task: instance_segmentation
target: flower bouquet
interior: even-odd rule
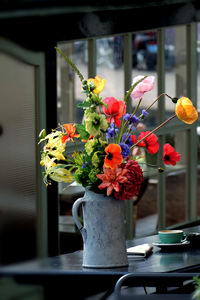
[[[155,132],[171,120],[176,117],[191,125],[199,116],[192,103],[186,96],[179,99],[168,96],[176,105],[174,115],[151,131],[140,130],[143,119],[147,117],[151,107],[161,96],[156,99],[145,109],[138,114],[143,95],[154,87],[154,76],[138,76],[133,80],[133,84],[123,100],[119,100],[112,97],[101,98],[100,94],[104,87],[106,80],[98,76],[86,80],[77,68],[57,47],[56,50],[64,57],[78,75],[82,83],[82,91],[87,99],[77,106],[85,111],[82,124],[61,124],[48,135],[44,129],[39,135],[40,141],[45,143],[41,155],[41,164],[44,168],[44,181],[47,186],[53,181],[69,183],[75,181],[86,188],[85,196],[75,201],[72,208],[72,213],[76,224],[81,233],[84,242],[83,261],[83,267],[102,268],[127,266],[128,262],[126,250],[125,227],[125,202],[119,200],[128,200],[139,194],[143,179],[143,171],[137,155],[138,149],[144,149],[151,154],[155,154],[159,149],[159,144]],[[164,144],[163,159],[166,165],[175,165],[180,159],[180,155],[170,144]],[[131,114],[126,111],[127,103],[131,97],[137,103]],[[80,204],[83,210],[83,225],[79,219],[78,213]],[[77,140],[83,144],[80,151],[76,150]],[[71,154],[71,144],[75,146]],[[159,172],[164,170],[158,167]]]
[[[64,57],[78,75],[82,83],[82,92],[85,94],[86,100],[77,106],[84,110],[84,121],[80,124],[61,124],[48,135],[43,129],[39,136],[41,142],[45,143],[41,156],[41,164],[44,168],[44,181],[46,185],[51,184],[51,181],[63,182],[67,183],[75,181],[83,186],[88,188],[96,193],[102,193],[120,200],[128,200],[139,193],[143,179],[143,173],[142,168],[138,161],[135,149],[145,149],[148,153],[153,154],[157,153],[159,149],[158,137],[154,133],[171,120],[176,117],[188,124],[191,124],[198,119],[198,114],[191,101],[187,97],[173,98],[166,94],[161,95],[156,99],[145,110],[144,108],[138,116],[138,111],[144,94],[152,89],[154,85],[154,76],[138,76],[134,78],[133,83],[130,89],[126,94],[124,100],[118,100],[113,97],[101,98],[100,94],[104,87],[106,80],[98,76],[85,80],[83,76],[78,69],[60,49],[56,48],[59,53]],[[149,111],[152,106],[163,95],[165,95],[175,103],[175,113],[174,115],[151,131],[144,131],[138,130],[144,118],[148,117]],[[175,165],[180,159],[180,154],[168,143],[164,145],[163,154],[163,160],[165,165]],[[135,101],[136,105],[132,113],[127,113],[126,107],[130,97]],[[78,140],[82,143],[83,147],[81,151],[76,151],[76,144]],[[69,154],[68,147],[72,142],[74,146],[73,154]],[[159,172],[164,169],[158,168]]]

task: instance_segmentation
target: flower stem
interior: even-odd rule
[[[123,134],[123,133],[127,124],[130,119],[131,121],[131,119],[136,113],[139,107],[142,100],[142,98],[141,98],[138,103],[134,111],[130,117],[125,123],[122,131],[122,136]],[[127,140],[128,137],[131,131],[132,127],[131,127],[128,132],[126,140]]]
[[[124,99],[125,105],[127,103],[129,96],[130,98],[131,93],[136,86],[146,78],[149,76],[145,76],[143,77],[132,85],[130,89],[128,91]]]
[[[157,101],[158,101],[160,97],[165,95],[166,96],[170,98],[172,101],[173,98],[168,95],[169,94],[163,93],[159,95],[146,109],[147,112]]]
[[[150,135],[161,128],[162,127],[174,118],[176,117],[176,114],[174,114],[174,115],[162,123],[154,129],[148,134],[138,141],[134,145],[130,147],[130,151],[131,150],[136,146]]]
[[[141,103],[142,99],[143,98],[141,98],[138,103],[135,109],[129,119],[125,122],[124,126],[126,126],[129,120],[131,120],[131,119],[136,113]]]
[[[68,57],[68,56],[63,53],[59,48],[55,47],[55,48],[64,58],[71,66],[75,72],[76,72],[79,77],[82,82],[84,79],[83,75],[81,73],[75,65]]]
[[[128,91],[124,99],[124,103],[125,103],[123,108],[122,117],[124,114],[125,107],[129,98],[131,94],[131,93],[136,86],[146,78],[149,76],[145,76],[143,77],[132,85],[130,89]],[[121,142],[122,135],[124,131],[125,127],[127,123],[127,121],[124,126],[124,119],[122,118],[120,129],[119,135],[118,142]],[[135,114],[140,104],[142,99],[140,99],[139,103],[136,108],[134,112],[131,117]]]
[[[119,141],[121,142],[121,139],[124,132],[126,126],[128,122],[136,113],[139,107],[142,100],[142,98],[141,98],[138,103],[135,109],[130,117],[125,123],[126,124],[122,124],[120,135]],[[130,131],[129,129],[129,131],[127,137],[129,135]]]

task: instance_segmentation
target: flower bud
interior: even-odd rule
[[[40,133],[39,134],[39,139],[44,139],[45,138],[47,134],[45,129],[42,129]]]
[[[87,90],[88,88],[87,83],[82,85],[84,86],[83,87],[82,86],[83,90]]]
[[[177,96],[176,98],[175,96],[173,99],[172,97],[172,102],[176,104],[178,100]]]
[[[175,111],[176,114],[179,119],[188,124],[192,124],[193,123],[197,120],[198,116],[198,112],[197,111],[193,105],[191,100],[190,99],[186,97],[183,97],[179,99],[176,104]]]

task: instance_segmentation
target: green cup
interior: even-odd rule
[[[181,230],[162,230],[158,232],[158,235],[161,243],[168,244],[180,243],[186,241],[187,237],[186,238],[185,233]]]

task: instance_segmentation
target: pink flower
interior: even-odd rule
[[[104,173],[102,174],[97,174],[97,177],[102,180],[102,183],[97,187],[101,190],[107,188],[107,196],[110,196],[113,191],[114,190],[118,192],[120,191],[120,183],[124,183],[124,182],[128,181],[128,180],[125,175],[128,171],[129,170],[123,169],[117,166],[115,169],[112,169],[104,167],[103,168]]]
[[[131,94],[132,99],[135,100],[139,100],[143,97],[144,93],[150,91],[154,86],[154,81],[155,77],[153,76],[148,76],[142,81],[138,84],[136,86],[133,90]],[[142,79],[145,76],[138,75],[140,76],[136,76],[133,80],[133,84]]]

